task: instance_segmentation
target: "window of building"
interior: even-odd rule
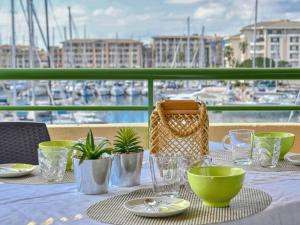
[[[297,51],[299,48],[299,46],[297,45],[291,45],[290,48],[291,51]]]
[[[275,43],[279,43],[280,39],[279,37],[272,37],[271,40],[271,42]]]
[[[298,59],[298,53],[293,53],[291,54],[290,55],[290,59]]]
[[[290,37],[290,42],[293,43],[298,43],[299,41],[299,37]]]
[[[277,34],[282,34],[282,30],[278,29],[270,29],[272,30],[268,30],[268,34],[274,34],[272,35]]]

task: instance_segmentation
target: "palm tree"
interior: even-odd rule
[[[179,54],[179,59],[181,67],[182,67],[183,63],[185,60],[185,53],[182,51],[180,51]]]
[[[240,41],[239,47],[242,53],[245,54],[248,48],[248,45],[247,41],[242,41],[241,43]]]
[[[167,59],[167,53],[165,51],[162,55],[162,59],[163,63],[166,63]]]
[[[198,49],[200,48],[198,42],[192,49],[192,67],[195,66],[195,68],[197,64],[196,59],[199,58],[199,53]]]
[[[232,47],[230,46],[226,46],[224,50],[224,56],[226,57],[229,64],[231,66],[233,65],[233,61],[234,51]]]

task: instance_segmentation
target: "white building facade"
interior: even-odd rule
[[[143,46],[142,42],[137,41],[129,39],[75,39],[71,41],[67,41],[63,42],[63,58],[64,67],[68,68],[72,67],[77,68],[139,68],[143,66]]]
[[[189,37],[185,36],[157,36],[153,37],[153,67],[172,68],[198,68],[215,67],[219,67],[223,65],[223,38],[216,36],[204,36],[203,39],[201,35],[194,34]],[[189,48],[187,47],[189,42]]]
[[[256,57],[270,58],[275,61],[276,67],[280,65],[280,61],[286,61],[290,67],[294,67],[295,68],[300,67],[300,22],[296,21],[284,20],[278,20],[276,21],[272,21],[260,22],[257,24],[256,47]],[[242,28],[240,34],[227,38],[226,44],[230,46],[234,49],[234,57],[237,61],[241,62],[247,59],[252,59],[254,54],[254,25],[249,25]],[[247,50],[243,53],[239,47],[238,47],[241,42],[247,43]]]

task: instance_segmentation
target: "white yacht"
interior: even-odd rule
[[[17,92],[17,93],[27,90],[29,87],[29,85],[27,81],[16,81],[15,87],[12,81],[10,85],[10,89],[11,91],[15,88]]]
[[[102,122],[104,121],[97,117],[97,116],[95,112],[76,112],[75,111],[74,116],[76,123],[80,124],[89,123],[104,123]]]
[[[142,84],[144,85],[143,86],[141,90],[141,94],[144,96],[147,96],[148,94],[148,83],[146,82]]]
[[[109,88],[104,85],[99,85],[99,87],[97,87],[97,91],[99,96],[106,96],[110,94],[110,88]]]
[[[206,87],[201,90],[201,91],[193,93],[192,96],[193,99],[198,99],[198,100],[206,102],[206,104],[211,105],[223,105],[224,103],[228,103],[232,97],[233,92],[229,91],[227,87]]]
[[[113,87],[111,88],[110,93],[112,96],[121,96],[125,94],[125,90],[124,86],[120,83],[115,83]]]

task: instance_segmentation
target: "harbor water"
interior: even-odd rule
[[[33,96],[32,87],[29,82],[19,81],[16,86],[12,86],[10,82],[2,83],[0,90],[0,105],[14,105],[12,94],[16,88],[16,105],[40,105],[44,106],[51,105],[120,106],[147,106],[148,102],[147,83],[140,81],[135,82],[131,81],[126,81],[122,82],[118,81],[113,82],[103,81],[77,81],[73,83],[70,81],[60,81],[53,82],[50,90],[47,82],[43,81],[36,83],[35,91]],[[300,101],[298,92],[300,85],[295,82],[287,84],[283,82],[278,82],[276,87],[270,83],[261,83],[255,86],[247,85],[242,86],[221,81],[208,82],[194,81],[189,82],[179,81],[159,81],[154,83],[155,91],[154,102],[164,99],[197,99],[209,105],[288,105],[299,104]],[[99,111],[91,112],[83,111],[23,112],[11,112],[1,111],[0,118],[3,121],[17,121],[15,120],[44,122],[50,124],[62,124],[107,123],[144,123],[148,122],[148,112],[144,111]],[[209,118],[211,123],[250,122],[299,122],[299,112],[281,111],[225,111],[223,112],[209,112]]]

